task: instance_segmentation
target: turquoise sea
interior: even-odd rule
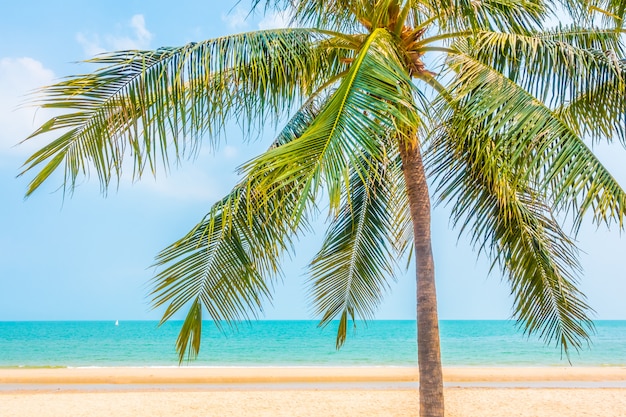
[[[259,321],[239,324],[237,331],[219,332],[211,322],[204,323],[201,352],[197,360],[190,362],[189,366],[414,366],[416,362],[416,326],[414,321],[375,321],[357,324],[356,332],[351,332],[345,346],[339,352],[335,348],[335,328],[331,326],[319,330],[315,321]],[[118,326],[112,321],[87,321],[41,322],[0,322],[0,367],[97,367],[120,366],[179,366],[174,346],[181,322],[169,322],[160,327],[154,321],[120,321]],[[444,366],[569,366],[568,361],[554,345],[546,345],[534,338],[528,338],[510,321],[441,321],[442,355]],[[591,345],[578,353],[573,352],[570,358],[573,366],[626,366],[626,321],[598,321]]]

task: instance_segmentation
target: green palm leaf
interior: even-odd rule
[[[408,246],[406,229],[411,220],[403,204],[401,209],[394,205],[405,201],[404,190],[398,190],[391,184],[397,184],[397,178],[402,175],[399,164],[390,161],[385,164],[378,163],[367,178],[363,179],[356,172],[352,175],[350,188],[347,195],[343,198],[344,203],[330,225],[321,249],[311,263],[309,280],[311,301],[316,315],[321,315],[320,326],[326,326],[334,319],[339,318],[336,343],[338,349],[342,346],[346,339],[348,320],[352,320],[355,327],[357,318],[366,320],[372,318],[388,287],[388,277],[393,277],[396,269],[396,261],[400,259]],[[372,160],[371,165],[377,164]]]
[[[592,207],[596,220],[609,222],[613,218],[623,225],[626,194],[591,152],[572,128],[557,114],[504,74],[478,60],[470,52],[456,54],[450,61],[451,68],[459,75],[451,87],[453,100],[447,121],[431,146],[429,166],[440,182],[438,191],[442,200],[454,200],[453,216],[462,231],[470,227],[473,242],[508,271],[515,302],[515,315],[529,333],[539,332],[542,337],[560,343],[567,354],[570,347],[579,348],[592,327],[586,313],[589,309],[582,295],[576,288],[577,255],[575,247],[554,219],[551,208],[573,209],[577,226],[586,211]]]
[[[619,63],[621,71],[621,76],[607,78],[581,93],[570,101],[557,109],[557,115],[582,136],[590,138],[593,142],[604,141],[612,142],[616,137],[626,146],[626,61],[622,59]]]
[[[609,81],[621,84],[626,83],[626,79],[622,77],[620,63],[615,56],[623,56],[624,50],[620,34],[612,30],[591,29],[574,26],[557,28],[551,31],[523,35],[507,33],[479,32],[472,40],[471,49],[459,43],[454,46],[478,61],[503,74],[542,101],[558,105],[572,100],[583,92],[595,89]],[[616,96],[622,95],[623,84],[621,88],[603,89],[609,100],[614,100]]]
[[[502,143],[506,139],[497,135],[489,137],[484,126],[457,126],[460,121],[468,122],[462,114],[458,119],[452,117],[437,139],[434,174],[441,180],[437,191],[444,201],[454,201],[452,212],[454,223],[461,226],[461,231],[469,229],[472,242],[503,268],[508,274],[515,305],[513,313],[528,334],[538,333],[544,339],[559,344],[568,356],[570,347],[579,350],[593,328],[587,313],[590,309],[584,297],[576,287],[576,273],[579,269],[576,247],[560,228],[540,193],[524,180],[527,176],[511,160],[510,149]]]
[[[524,169],[525,180],[535,183],[541,192],[548,192],[548,202],[556,208],[574,212],[576,227],[580,224],[584,215],[590,208],[593,212],[595,220],[609,223],[612,219],[623,225],[626,212],[626,193],[570,126],[552,110],[502,74],[479,62],[470,56],[458,54],[450,64],[460,75],[453,89],[459,94],[458,102],[466,116],[471,114],[478,123],[484,123],[481,127],[488,137],[500,135],[502,145],[510,149],[510,163]]]
[[[347,73],[327,101],[316,119],[301,136],[284,146],[270,150],[245,166],[245,171],[250,179],[268,188],[273,184],[299,184],[307,191],[300,207],[293,215],[299,216],[308,198],[314,198],[322,184],[327,188],[331,210],[336,211],[339,206],[342,189],[349,185],[349,171],[351,167],[364,179],[372,167],[361,156],[366,153],[381,161],[386,157],[377,138],[385,137],[403,126],[422,126],[414,106],[412,95],[414,89],[400,63],[400,58],[389,46],[390,36],[385,30],[377,30],[372,33],[359,52]],[[265,195],[272,196],[269,188]]]
[[[197,356],[200,346],[200,334],[202,323],[202,313],[204,309],[219,328],[223,322],[231,326],[262,311],[262,302],[271,298],[272,277],[281,275],[280,261],[284,252],[290,249],[292,237],[301,229],[307,227],[306,221],[301,218],[299,223],[292,223],[290,214],[299,195],[298,191],[278,186],[272,195],[274,199],[262,199],[263,204],[259,204],[260,197],[257,190],[248,188],[248,183],[244,181],[232,190],[230,194],[212,206],[209,214],[183,238],[166,248],[158,255],[156,265],[165,267],[154,277],[153,307],[167,306],[161,324],[182,308],[191,305],[177,341],[177,349],[181,362],[186,354],[190,357]],[[283,146],[298,137],[309,125],[317,113],[313,105],[300,110],[289,122],[274,142],[273,147]]]
[[[521,2],[514,0],[485,0],[478,2],[470,0],[457,0],[453,2],[444,0],[429,0],[425,1],[415,1],[416,5],[427,4],[429,8],[429,14],[438,16],[439,27],[454,31],[471,30],[475,31],[482,30],[510,31],[518,33],[526,33],[534,28],[538,28],[549,11],[544,1],[534,0]]]
[[[88,173],[93,164],[104,189],[116,174],[119,178],[123,155],[128,151],[134,156],[135,176],[139,177],[147,166],[154,173],[159,163],[167,167],[170,152],[177,159],[182,155],[193,154],[199,147],[204,134],[209,132],[214,139],[224,130],[227,122],[234,118],[249,131],[263,125],[268,118],[277,119],[286,114],[295,102],[315,91],[322,83],[321,73],[331,77],[345,69],[341,59],[352,54],[343,45],[326,43],[327,36],[312,29],[263,31],[230,36],[175,48],[163,48],[156,51],[126,51],[103,55],[88,62],[105,65],[92,74],[75,76],[43,89],[42,107],[69,110],[67,114],[53,118],[41,126],[29,138],[48,132],[61,131],[60,137],[31,156],[24,165],[24,172],[43,166],[31,183],[27,195],[33,192],[62,162],[65,166],[65,183],[74,184],[78,174]]]

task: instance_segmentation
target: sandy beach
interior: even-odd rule
[[[0,417],[32,416],[53,417],[78,416],[92,417],[159,416],[170,417],[223,416],[418,416],[417,371],[413,368],[381,368],[116,368],[0,369]],[[617,367],[597,368],[556,368],[449,368],[445,369],[447,416],[461,417],[486,416],[626,416],[626,368]]]

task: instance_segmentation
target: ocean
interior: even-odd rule
[[[239,324],[238,329],[220,333],[211,322],[204,322],[201,351],[197,360],[182,363],[186,366],[416,366],[416,325],[414,321],[381,321],[358,323],[355,331],[351,330],[345,346],[339,350],[335,349],[336,324],[320,330],[315,321],[261,321]],[[155,321],[120,321],[118,326],[114,321],[75,321],[53,322],[38,321],[34,322],[0,322],[0,368],[27,367],[108,367],[117,366],[140,367],[152,366],[161,367],[178,366],[175,342],[182,322],[171,321],[159,327]],[[441,321],[442,359],[444,366],[571,366],[559,347],[545,344],[534,337],[527,338],[511,321]],[[592,344],[579,352],[572,351],[570,359],[572,366],[626,366],[626,321],[597,321]]]

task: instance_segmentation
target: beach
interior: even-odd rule
[[[418,416],[417,369],[405,367],[350,367],[346,368],[322,367],[236,367],[180,368],[124,367],[109,368],[0,369],[0,413],[1,417],[34,416],[50,417],[81,416],[89,417],[134,416],[320,416]],[[626,367],[608,367],[468,368],[445,368],[446,416],[539,416],[626,416]]]

